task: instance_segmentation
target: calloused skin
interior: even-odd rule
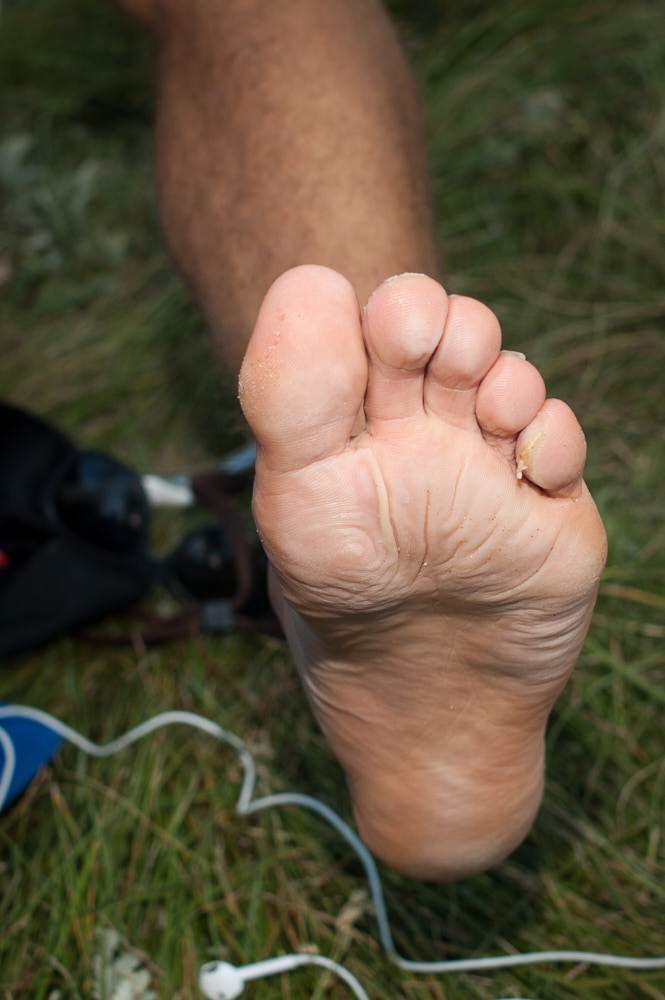
[[[575,664],[587,629],[607,551],[602,523],[581,475],[587,446],[574,413],[561,401],[547,400],[541,374],[522,357],[501,351],[500,325],[489,309],[472,299],[448,295],[438,283],[422,275],[401,275],[378,286],[361,315],[354,289],[340,274],[322,267],[300,267],[276,280],[264,302],[240,372],[240,400],[258,445],[253,513],[272,567],[272,594],[315,716],[346,773],[359,832],[372,851],[393,868],[419,879],[456,879],[496,864],[520,843],[533,823],[543,791],[545,721]],[[365,428],[354,433],[362,409]]]

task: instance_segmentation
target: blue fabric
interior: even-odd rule
[[[42,767],[49,763],[62,743],[62,739],[48,727],[33,720],[10,716],[0,720],[0,725],[13,742],[16,756],[15,769],[5,804],[6,806],[19,796],[30,783]],[[5,754],[2,744],[0,744],[0,774],[5,766]],[[0,701],[0,705],[6,704]]]

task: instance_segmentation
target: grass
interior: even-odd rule
[[[590,442],[588,477],[609,531],[610,557],[594,620],[577,670],[550,723],[547,798],[534,831],[512,858],[493,872],[448,887],[421,885],[385,872],[387,898],[399,950],[419,960],[558,946],[651,955],[663,953],[665,763],[663,737],[665,605],[665,466],[662,437],[665,289],[665,38],[661,5],[654,0],[438,2],[392,3],[422,87],[447,287],[483,298],[499,313],[508,346],[525,351],[546,376],[550,393],[569,399],[581,418]],[[151,987],[160,997],[194,997],[198,966],[213,955],[242,963],[309,945],[348,963],[372,997],[405,1000],[483,1000],[511,996],[589,1000],[655,1000],[665,997],[665,974],[546,966],[483,976],[439,977],[396,974],[378,947],[361,869],[336,835],[309,816],[291,808],[240,821],[233,812],[240,771],[232,751],[191,732],[160,733],[109,761],[91,761],[67,747],[0,823],[0,998],[88,998],[101,992],[94,970],[101,930],[116,929],[123,948],[149,971]],[[107,5],[79,0],[15,0],[4,5],[0,21],[0,395],[47,415],[87,446],[107,448],[139,469],[175,470],[208,460],[237,444],[245,433],[230,390],[219,376],[201,319],[174,274],[159,237],[150,176],[152,53],[146,39]],[[177,707],[207,714],[245,738],[257,757],[260,791],[294,789],[319,796],[349,816],[342,775],[311,720],[287,654],[279,643],[235,636],[171,644],[165,648],[101,650],[66,637],[2,669],[0,698],[44,707],[99,741],[106,741],[158,711]],[[347,997],[346,987],[313,969],[248,988],[252,998]],[[177,538],[182,529],[175,514],[164,533]]]

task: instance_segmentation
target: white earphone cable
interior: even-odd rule
[[[171,711],[159,714],[104,745],[95,744],[70,727],[39,709],[15,705],[0,707],[0,744],[4,752],[4,765],[0,779],[0,811],[6,799],[16,764],[13,742],[1,724],[3,719],[23,718],[42,724],[89,755],[100,758],[109,757],[131,745],[143,737],[165,726],[177,724],[193,727],[229,745],[238,754],[243,770],[243,777],[235,811],[243,817],[276,806],[293,805],[305,808],[318,814],[336,830],[358,855],[367,875],[380,940],[390,960],[401,969],[413,973],[457,973],[495,970],[540,963],[580,963],[645,971],[665,968],[665,957],[640,958],[582,951],[555,950],[481,958],[418,962],[403,957],[396,950],[388,920],[381,880],[373,857],[354,831],[329,807],[317,799],[298,793],[271,794],[254,800],[256,770],[252,755],[241,739],[207,718],[186,711]],[[332,969],[346,981],[360,1000],[368,1000],[367,995],[356,979],[345,968],[322,956],[302,955],[297,964],[316,964]]]

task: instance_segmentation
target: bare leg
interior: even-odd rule
[[[373,0],[122,0],[121,5],[153,28],[160,46],[160,73],[157,124],[157,177],[163,223],[173,254],[208,319],[227,364],[237,374],[263,296],[274,279],[293,265],[311,263],[328,265],[349,277],[362,303],[381,280],[407,269],[436,274],[437,266],[431,230],[427,173],[417,97],[408,67],[381,5]]]
[[[327,264],[290,271],[278,279],[265,299],[241,370],[241,401],[259,444],[254,513],[273,567],[273,596],[315,714],[347,774],[359,829],[371,848],[389,864],[419,878],[457,878],[503,858],[526,834],[537,811],[543,787],[543,735],[549,710],[574,666],[590,617],[605,552],[603,528],[583,482],[584,437],[566,405],[546,401],[543,380],[527,362],[500,353],[499,326],[489,310],[472,300],[450,297],[431,279],[411,274],[380,285],[391,273],[436,270],[417,105],[408,71],[380,7],[372,0],[121,0],[156,31],[162,61],[158,121],[158,177],[165,230],[182,269],[202,306],[230,368],[237,370],[268,282],[295,264]],[[354,436],[354,418],[364,406],[368,426]],[[361,322],[359,306],[377,284]]]

